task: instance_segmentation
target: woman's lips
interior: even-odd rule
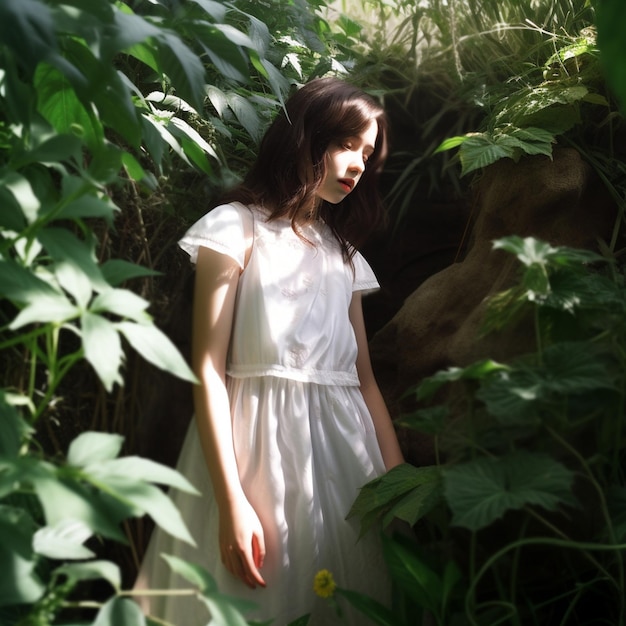
[[[344,190],[344,191],[349,192],[353,189],[354,185],[354,181],[353,181],[349,179],[340,179],[338,182]]]

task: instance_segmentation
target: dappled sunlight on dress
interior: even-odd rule
[[[141,571],[152,588],[185,587],[185,582],[170,573],[165,562],[159,563],[159,553],[174,554],[208,568],[225,594],[254,601],[258,608],[246,615],[257,620],[275,618],[274,625],[279,626],[313,610],[311,624],[330,625],[334,620],[327,603],[313,594],[313,579],[319,569],[329,569],[340,587],[359,590],[386,602],[389,587],[378,536],[373,532],[358,542],[358,520],[344,520],[361,486],[385,471],[372,420],[361,394],[355,363],[358,348],[347,312],[353,292],[378,288],[372,270],[358,253],[354,260],[355,272],[344,263],[339,245],[322,221],[303,227],[299,238],[286,218],[267,222],[263,212],[236,204],[217,207],[194,225],[179,243],[194,261],[200,244],[227,254],[244,266],[247,230],[252,229],[254,242],[249,260],[239,282],[227,372],[234,445],[241,483],[263,526],[267,553],[262,573],[268,587],[251,591],[221,565],[218,543],[218,517],[195,423],[190,426],[177,467],[204,495],[199,498],[176,492],[171,494],[198,545],[197,550],[155,530]],[[203,626],[209,621],[205,608],[187,598],[152,601],[152,613],[179,626]],[[361,626],[367,621],[357,614],[352,623]]]

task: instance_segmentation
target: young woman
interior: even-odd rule
[[[381,222],[382,209],[375,185],[386,154],[386,122],[381,105],[355,87],[332,77],[311,81],[294,94],[266,133],[255,165],[238,189],[190,228],[179,243],[196,264],[193,333],[193,366],[201,384],[195,388],[195,417],[184,444],[178,467],[204,495],[200,498],[178,493],[172,495],[198,545],[194,549],[156,530],[141,571],[139,585],[161,590],[184,586],[158,555],[170,553],[208,568],[224,594],[252,601],[256,607],[248,616],[280,626],[311,612],[310,624],[332,625],[333,611],[313,593],[313,578],[320,569],[329,569],[338,584],[386,601],[389,587],[377,532],[358,540],[359,522],[345,518],[362,485],[403,461],[392,423],[372,373],[361,306],[361,294],[378,287],[374,274],[355,247]],[[177,626],[205,626],[209,615],[200,603],[169,598],[153,600],[148,612]],[[366,624],[363,615],[353,615],[353,624]]]

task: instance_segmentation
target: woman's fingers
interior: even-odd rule
[[[227,570],[251,588],[258,586],[266,587],[266,584],[259,570],[262,565],[261,553],[259,549],[260,542],[254,535],[252,540],[251,545],[249,550],[243,550],[230,544],[222,554],[222,561]]]

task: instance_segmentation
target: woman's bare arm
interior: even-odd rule
[[[349,311],[350,318],[355,334],[358,348],[357,365],[361,391],[372,417],[376,431],[377,438],[384,462],[387,470],[404,462],[402,454],[391,418],[375,378],[372,368],[362,308],[361,292],[354,292]]]
[[[205,460],[210,474],[220,515],[219,537],[222,560],[227,569],[251,587],[266,585],[260,572],[265,552],[263,532],[259,519],[244,494],[239,478],[233,443],[230,409],[226,386],[226,361],[234,313],[235,300],[240,271],[239,265],[228,256],[200,246],[197,262],[194,294],[192,336],[192,366],[201,384],[194,387],[195,414]]]

